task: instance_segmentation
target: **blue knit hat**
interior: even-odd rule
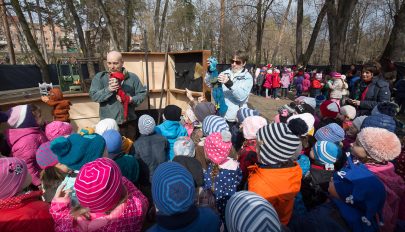
[[[379,114],[377,115],[372,115],[365,118],[361,126],[361,129],[369,127],[382,128],[394,133],[395,133],[396,128],[396,124],[395,120],[391,117],[387,115],[383,114]]]
[[[339,146],[334,143],[326,141],[317,141],[314,146],[314,156],[315,160],[325,165],[325,167],[329,170],[333,170],[334,168],[334,164],[341,153],[341,149],[340,146]]]
[[[228,130],[229,132],[229,127],[225,119],[219,116],[214,115],[210,115],[206,117],[203,122],[202,128],[204,136],[207,136],[215,132],[221,132],[225,130]]]
[[[85,164],[103,156],[106,144],[104,139],[101,135],[95,134],[86,134],[82,135],[75,133],[66,138],[64,137],[59,137],[53,140],[50,147],[53,153],[58,156],[59,162],[65,165],[74,170],[79,170]]]
[[[259,111],[248,108],[240,108],[237,112],[237,119],[239,123],[241,123],[245,120],[244,119],[250,116],[259,116]]]
[[[331,123],[319,129],[318,129],[315,134],[315,136],[314,136],[317,141],[328,141],[334,143],[340,142],[343,141],[345,134],[345,133],[342,127],[335,123]]]
[[[262,197],[253,192],[245,191],[241,191],[236,193],[231,197],[227,203],[225,213],[225,219],[228,230],[234,232],[257,231],[266,231],[277,232],[281,231],[281,224],[277,213],[272,204]]]
[[[349,155],[347,163],[349,163],[339,171],[334,174],[333,178],[335,189],[341,200],[333,199],[333,201],[339,209],[340,213],[352,231],[379,231],[379,225],[376,219],[376,215],[379,215],[380,222],[382,222],[382,211],[386,197],[386,192],[383,183],[370,171],[362,164],[354,164],[350,156]]]
[[[159,165],[155,171],[152,178],[152,194],[153,200],[160,214],[165,215],[171,215],[187,211],[194,203],[194,199],[195,189],[193,177],[189,171],[181,165],[176,162],[166,162]]]
[[[107,150],[109,155],[109,158],[113,159],[113,158],[121,153],[122,149],[122,137],[119,132],[113,129],[112,129],[105,131],[102,135],[106,143]]]

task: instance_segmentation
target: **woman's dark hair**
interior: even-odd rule
[[[371,72],[375,76],[379,75],[381,71],[381,64],[379,62],[373,61],[371,62],[369,62],[363,65],[362,70],[362,72],[366,72],[367,71]]]
[[[232,57],[232,58],[235,57],[239,59],[244,63],[248,61],[248,55],[245,51],[237,50],[233,52]]]

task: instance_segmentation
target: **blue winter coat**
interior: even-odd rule
[[[183,136],[188,136],[187,130],[177,121],[166,120],[161,124],[155,127],[155,132],[163,136],[168,140],[169,144],[169,148],[167,152],[167,156],[170,161],[174,158],[174,149],[173,151],[174,144],[177,138]]]

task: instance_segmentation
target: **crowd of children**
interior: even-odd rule
[[[31,105],[19,105],[0,113],[1,122],[9,124],[2,137],[10,149],[2,145],[0,164],[0,231],[21,231],[28,228],[33,231],[274,231],[405,231],[405,150],[402,145],[403,140],[398,138],[395,116],[399,109],[395,103],[379,102],[368,116],[359,116],[356,106],[345,104],[344,98],[347,85],[342,74],[330,73],[330,81],[323,83],[322,73],[310,74],[298,69],[296,79],[290,70],[267,67],[261,71],[266,97],[278,98],[281,87],[281,98],[285,98],[292,83],[299,96],[290,104],[282,106],[273,123],[264,118],[254,109],[240,108],[237,114],[237,122],[230,125],[224,118],[217,115],[215,105],[202,99],[196,100],[191,97],[188,108],[183,110],[175,105],[167,105],[163,112],[163,122],[157,126],[154,118],[145,114],[138,118],[139,137],[134,141],[121,135],[116,120],[105,118],[92,127],[82,128],[76,134],[69,122],[55,121],[48,123],[41,129],[38,116]],[[323,97],[321,89],[327,84],[329,91],[328,97]],[[300,96],[306,93],[312,96]]]

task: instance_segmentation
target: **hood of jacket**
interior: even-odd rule
[[[159,129],[161,133],[159,133],[163,135],[168,139],[175,139],[180,136],[183,135],[185,130],[187,135],[187,133],[186,129],[177,121],[175,121],[165,120],[161,125],[157,126],[155,130],[159,131]]]

